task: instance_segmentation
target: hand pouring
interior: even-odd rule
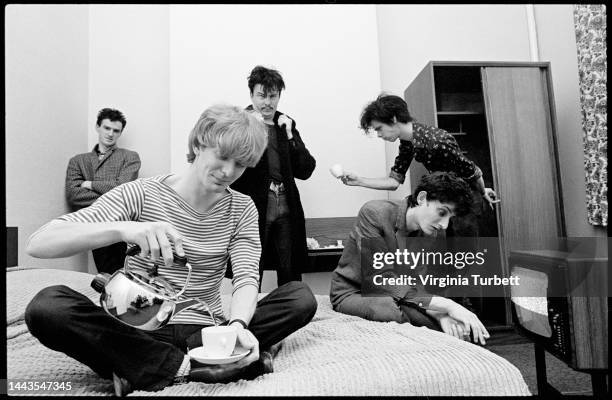
[[[158,274],[158,265],[154,264],[145,271],[129,268],[128,257],[140,253],[140,247],[136,245],[130,248],[127,252],[123,270],[119,270],[111,275],[107,273],[97,274],[91,283],[92,287],[101,294],[100,303],[103,309],[110,315],[129,326],[148,331],[156,330],[166,325],[170,319],[180,312],[190,307],[200,304],[207,310],[215,325],[217,325],[215,319],[206,303],[196,298],[181,298],[189,283],[192,268],[187,259],[174,254],[174,262],[188,269],[188,274],[182,289],[177,293],[170,283]]]

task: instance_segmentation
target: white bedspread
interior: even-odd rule
[[[291,395],[309,396],[340,395],[373,396],[510,396],[531,395],[517,367],[484,348],[426,328],[418,328],[405,324],[373,322],[334,312],[327,296],[316,296],[319,306],[313,321],[302,329],[285,339],[274,363],[274,373],[262,376],[252,381],[242,381],[226,384],[187,383],[168,387],[158,392],[136,391],[134,395],[202,396]],[[43,287],[58,284],[64,284],[87,295],[97,303],[98,296],[89,285],[93,275],[63,270],[41,269],[24,269],[7,272],[7,379],[58,380],[70,382],[73,390],[54,394],[79,395],[113,395],[112,382],[100,378],[86,366],[62,354],[46,348],[30,335],[23,320],[23,313],[28,302]]]

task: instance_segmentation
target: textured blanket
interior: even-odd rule
[[[132,395],[201,396],[219,395],[226,396],[277,395],[323,396],[327,395],[388,396],[506,396],[531,395],[518,369],[504,359],[481,347],[426,328],[417,328],[407,324],[373,322],[334,312],[326,296],[316,296],[319,303],[317,313],[310,324],[285,339],[274,363],[274,373],[261,376],[254,380],[222,384],[187,383],[168,387],[158,392],[135,391]],[[72,395],[113,395],[112,382],[100,378],[86,366],[62,354],[46,348],[30,335],[23,320],[25,307],[33,296],[44,287],[56,284],[64,284],[85,294],[97,303],[98,296],[89,285],[93,275],[63,270],[39,269],[9,269],[7,273],[7,373],[9,381],[18,379],[62,381],[71,383],[71,390],[45,393]]]

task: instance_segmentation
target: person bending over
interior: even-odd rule
[[[489,335],[483,324],[474,313],[452,300],[444,297],[430,294],[420,284],[414,285],[392,286],[383,295],[366,296],[362,289],[362,268],[372,268],[372,263],[362,263],[362,258],[373,251],[362,246],[378,246],[380,242],[384,251],[393,253],[410,247],[411,238],[444,236],[450,218],[455,215],[460,216],[468,212],[471,201],[471,194],[468,185],[453,173],[438,172],[423,176],[414,193],[401,201],[375,200],[367,202],[359,211],[356,224],[350,234],[337,267],[332,274],[330,298],[334,311],[357,316],[374,321],[391,321],[429,327],[463,339],[471,335],[473,341],[484,344]]]
[[[388,142],[394,142],[400,138],[399,153],[391,170],[388,177],[378,178],[366,178],[347,171],[342,178],[344,184],[354,186],[361,186],[374,189],[387,190],[395,190],[404,182],[406,173],[413,159],[423,164],[429,172],[441,171],[454,172],[472,186],[492,206],[500,201],[493,189],[485,187],[481,169],[463,154],[454,137],[445,130],[425,125],[414,121],[408,110],[407,104],[400,96],[381,94],[377,99],[373,101],[364,108],[360,121],[361,128],[365,131],[372,129],[376,132],[377,136]]]
[[[84,251],[122,241],[140,246],[141,253],[126,259],[132,269],[145,268],[154,261],[160,264],[158,272],[179,291],[187,276],[186,268],[173,264],[173,252],[188,259],[194,271],[184,296],[204,300],[223,325],[228,323],[223,314],[220,293],[220,287],[228,260],[232,261],[234,272],[229,324],[238,327],[238,344],[251,351],[246,357],[229,365],[207,366],[189,359],[188,350],[202,345],[201,329],[214,323],[202,306],[190,308],[174,316],[167,326],[155,331],[144,331],[125,325],[108,314],[84,295],[64,285],[52,286],[41,290],[26,307],[25,320],[30,332],[44,345],[84,363],[103,378],[113,379],[116,393],[122,395],[134,390],[158,390],[173,383],[186,381],[223,382],[240,379],[250,379],[273,370],[269,348],[308,323],[316,311],[316,302],[310,289],[302,282],[291,282],[276,289],[258,302],[260,243],[256,209],[251,198],[228,188],[248,167],[256,165],[266,146],[267,134],[264,126],[255,116],[234,106],[214,105],[203,112],[189,136],[187,158],[190,165],[184,172],[139,179],[122,185],[101,196],[93,205],[49,222],[31,236],[27,245],[27,254],[42,258],[66,257]]]

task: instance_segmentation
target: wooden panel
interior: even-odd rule
[[[345,246],[349,235],[356,222],[356,217],[334,217],[330,218],[307,218],[305,222],[307,237],[315,238],[322,247],[330,245],[336,245],[338,240],[342,240]],[[343,248],[333,249],[309,249],[308,252],[310,262],[303,273],[316,272],[330,272],[334,270],[342,253]]]
[[[608,297],[606,297],[608,280],[607,273],[607,260],[598,263],[592,261],[573,262],[569,264],[568,273],[568,281],[571,288],[577,288],[577,293],[600,295],[597,297],[571,296],[570,301],[573,336],[572,334],[574,355],[571,366],[576,369],[604,369],[608,367]],[[589,269],[589,273],[586,278],[580,270]]]
[[[356,223],[356,217],[334,217],[332,218],[307,218],[305,222],[307,237],[315,238],[322,247],[330,245],[336,245],[338,240],[346,241],[350,232]]]
[[[542,62],[520,61],[515,62],[505,61],[431,61],[430,63],[434,66],[451,66],[474,67],[474,66],[481,67],[537,67],[548,68],[551,64],[548,62]]]
[[[432,63],[429,63],[419,74],[404,92],[404,98],[407,103],[410,114],[416,121],[431,126],[437,126],[434,80]],[[411,192],[414,190],[420,179],[427,171],[425,167],[420,163],[413,161],[409,169]]]
[[[6,259],[6,267],[18,266],[18,227],[6,227],[7,250]]]
[[[558,197],[558,187],[552,126],[550,118],[550,105],[548,101],[545,69],[521,67],[488,67],[483,69],[483,84],[494,175],[494,184],[502,201],[497,209],[500,233],[504,253],[502,259],[507,261],[510,250],[521,249],[543,249],[551,246],[549,238],[556,238],[564,234],[561,222],[561,213]]]

